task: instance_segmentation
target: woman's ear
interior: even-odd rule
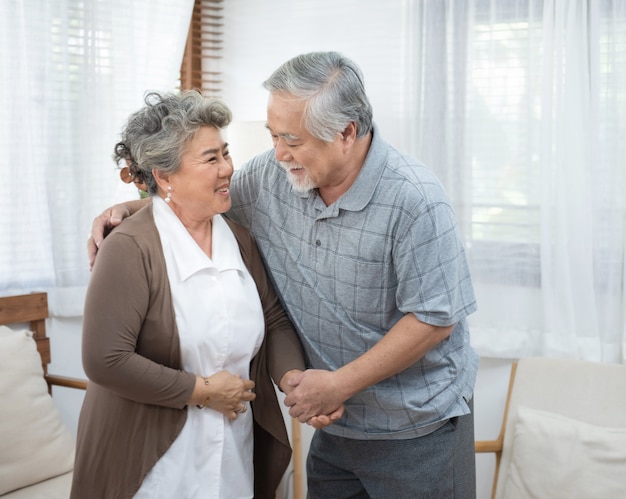
[[[169,175],[164,174],[160,171],[155,169],[152,169],[152,174],[160,190],[166,192],[167,188],[170,183]]]

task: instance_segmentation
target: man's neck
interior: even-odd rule
[[[344,194],[349,190],[356,180],[368,154],[372,139],[372,132],[362,138],[357,139],[351,152],[348,163],[345,168],[346,174],[344,178],[339,183],[318,188],[319,195],[327,206],[329,206],[338,200]]]

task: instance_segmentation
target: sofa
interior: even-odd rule
[[[60,386],[82,389],[86,388],[86,381],[47,374],[47,367],[50,362],[50,340],[46,335],[45,327],[48,310],[46,292],[0,298],[0,364],[2,371],[0,378],[0,490],[1,499],[65,499],[69,498],[74,457],[74,437],[64,424],[52,398],[52,386]]]

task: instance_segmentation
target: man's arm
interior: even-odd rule
[[[106,209],[98,216],[93,219],[91,233],[87,243],[87,248],[88,254],[90,271],[93,267],[97,252],[103,240],[114,227],[120,224],[123,219],[131,215],[151,201],[148,197],[147,199],[135,200],[115,205]]]
[[[356,359],[335,371],[309,370],[290,379],[289,384],[298,384],[285,399],[285,404],[290,406],[290,415],[303,423],[318,414],[329,414],[351,397],[366,388],[392,376],[404,370],[419,360],[432,348],[450,335],[455,326],[438,327],[423,323],[412,314],[407,314],[372,348]]]

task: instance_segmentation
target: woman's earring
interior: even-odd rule
[[[163,200],[167,203],[170,203],[172,194],[172,187],[170,186],[168,186],[168,191],[165,199]]]

